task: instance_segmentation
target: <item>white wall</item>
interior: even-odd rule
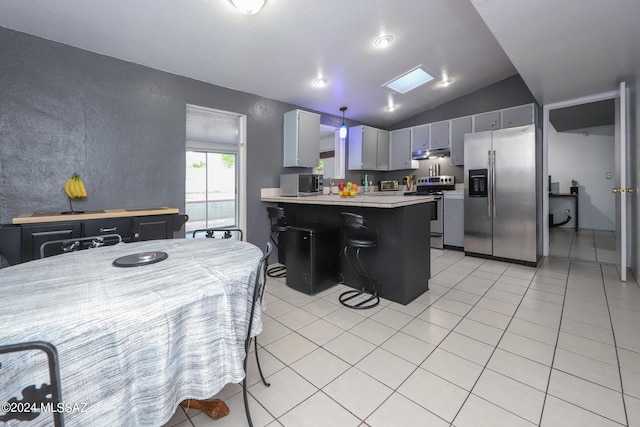
[[[579,229],[615,230],[615,205],[614,195],[611,190],[614,186],[614,179],[606,179],[606,172],[614,173],[614,146],[613,127],[602,127],[586,129],[586,133],[557,132],[550,124],[548,135],[548,172],[551,177],[552,189],[559,187],[559,193],[569,193],[569,188],[572,180],[577,180],[579,188]],[[559,198],[550,198],[550,205],[549,212],[554,214],[554,222],[558,223],[566,218],[566,209],[572,209],[571,217],[575,218],[573,202],[567,199]],[[563,227],[575,227],[573,219]]]

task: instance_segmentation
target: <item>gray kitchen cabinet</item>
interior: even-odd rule
[[[449,120],[443,121],[430,124],[430,143],[429,148],[433,150],[438,149],[449,148]]]
[[[451,120],[451,126],[450,157],[450,165],[464,165],[464,135],[472,132],[472,127],[473,121],[471,116],[467,116]]]
[[[389,166],[389,132],[367,126],[354,126],[349,129],[349,157],[348,166],[349,170],[388,170]]]
[[[382,130],[378,130],[377,135],[377,170],[389,170],[390,154],[390,135],[388,131]]]
[[[320,115],[302,110],[293,110],[284,114],[284,154],[283,167],[315,167],[319,165],[320,147]]]
[[[430,124],[421,125],[412,127],[412,150],[428,150],[430,142]]]
[[[505,109],[502,110],[502,128],[508,128],[532,124],[536,124],[536,111],[534,103]]]
[[[480,132],[490,130],[496,130],[501,128],[500,111],[492,111],[486,113],[478,114],[474,116],[474,132]]]
[[[455,247],[464,247],[464,194],[444,194],[444,245]]]
[[[389,132],[390,137],[389,164],[389,170],[419,169],[419,164],[417,160],[412,160],[412,143],[411,138],[412,132],[412,128],[406,128]]]

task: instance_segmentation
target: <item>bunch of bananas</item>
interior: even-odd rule
[[[78,173],[74,173],[72,177],[68,179],[65,185],[65,191],[67,195],[70,199],[83,199],[87,197],[87,192],[85,186]]]

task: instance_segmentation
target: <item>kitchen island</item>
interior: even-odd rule
[[[278,197],[276,189],[263,189],[261,198],[263,202],[276,203],[294,216],[296,224],[309,225],[335,226],[341,228],[340,244],[335,249],[336,253],[341,253],[344,241],[341,225],[340,212],[349,212],[361,215],[376,224],[379,234],[379,247],[361,250],[361,259],[373,278],[379,282],[378,292],[381,297],[404,305],[409,303],[429,289],[428,282],[430,275],[430,222],[433,196],[406,196],[401,193],[389,194],[373,193],[369,195],[359,194],[355,197],[342,197],[334,195],[325,195],[302,197]],[[340,255],[339,270],[346,285],[359,289],[360,281],[344,258]]]

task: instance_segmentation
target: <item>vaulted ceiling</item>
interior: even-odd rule
[[[93,0],[3,0],[0,6],[0,26],[6,27],[102,54],[218,85],[294,104],[306,108],[340,116],[339,107],[348,106],[346,117],[376,126],[385,127],[519,73],[539,103],[546,104],[616,89],[618,82],[634,75],[640,67],[640,27],[637,23],[640,7],[638,0],[539,0],[533,1],[511,0],[321,0],[268,0],[260,14],[246,15],[238,12],[228,0],[115,0],[110,2]],[[434,80],[406,94],[395,93],[382,84],[420,65],[434,76]],[[390,34],[394,39],[386,49],[375,47],[374,40],[382,34]],[[327,85],[321,89],[311,84],[317,78],[326,78]],[[453,80],[447,88],[438,83],[444,75]],[[390,103],[398,107],[393,111],[386,111]]]

